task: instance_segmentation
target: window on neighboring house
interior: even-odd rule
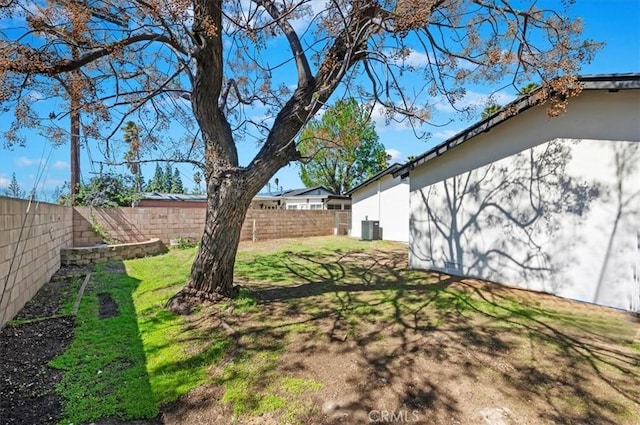
[[[347,204],[330,204],[329,206],[328,204],[328,209],[339,210],[349,210],[351,209],[351,205]]]
[[[287,209],[292,210],[298,209],[298,205],[294,204],[288,204],[287,207]]]
[[[310,204],[310,209],[313,210],[321,210],[322,208],[322,204]]]

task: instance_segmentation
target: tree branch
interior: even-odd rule
[[[276,22],[278,26],[283,32],[287,38],[290,47],[294,57],[298,73],[298,87],[301,87],[313,78],[308,61],[301,44],[298,35],[288,21],[280,13],[272,0],[254,0],[256,4],[262,6]]]

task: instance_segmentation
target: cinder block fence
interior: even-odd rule
[[[0,327],[12,318],[38,291],[60,267],[60,248],[72,247],[73,237],[72,208],[43,203],[33,203],[23,200],[0,197]]]
[[[200,240],[204,227],[205,209],[168,207],[96,209],[85,207],[71,207],[0,197],[0,327],[13,318],[61,266],[61,249],[66,263],[83,255],[82,259],[91,262],[129,258],[142,256],[150,252],[158,252],[170,244],[170,240],[179,238],[194,241]],[[341,211],[325,210],[249,210],[243,225],[241,236],[242,241],[345,234],[348,227]],[[105,250],[90,248],[104,242],[121,245]],[[69,248],[86,247],[80,251]]]

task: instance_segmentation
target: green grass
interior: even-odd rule
[[[58,389],[64,399],[64,423],[85,423],[105,417],[124,419],[151,418],[158,414],[160,405],[174,400],[207,380],[207,368],[219,361],[229,347],[230,341],[224,334],[208,333],[205,337],[206,342],[198,345],[187,342],[204,337],[196,330],[185,330],[184,318],[164,309],[165,301],[183,285],[194,250],[179,250],[166,255],[127,262],[127,273],[114,273],[105,269],[104,265],[98,265],[80,305],[74,339],[66,352],[52,361],[51,366],[67,371]],[[98,293],[108,293],[118,303],[119,315],[105,319],[98,319]]]
[[[538,303],[525,303],[501,294],[473,289],[454,289],[440,276],[379,263],[363,253],[392,248],[391,244],[380,242],[362,242],[347,238],[312,238],[307,240],[279,242],[269,249],[257,243],[239,251],[236,264],[236,279],[244,286],[235,300],[201,309],[189,320],[165,310],[165,302],[185,284],[195,253],[195,248],[172,250],[164,255],[124,262],[126,272],[114,272],[112,267],[98,266],[80,306],[75,338],[65,353],[50,364],[67,371],[58,389],[64,398],[64,423],[86,423],[106,417],[125,419],[151,418],[158,414],[160,406],[177,399],[191,389],[206,383],[220,386],[225,391],[221,401],[229,404],[234,416],[257,416],[274,413],[292,424],[314,411],[305,395],[322,389],[322,382],[282,375],[278,368],[283,353],[292,340],[312,341],[326,338],[314,321],[327,317],[345,324],[339,337],[375,343],[384,339],[382,333],[371,333],[369,327],[379,324],[424,332],[446,327],[447,332],[459,332],[471,344],[506,349],[499,339],[501,330],[514,330],[560,354],[570,342],[548,331],[550,326],[566,331],[599,332],[614,336],[621,324],[614,319],[546,308]],[[226,314],[232,310],[234,316],[248,320],[253,327],[248,329],[238,328],[238,335],[231,336],[222,328],[207,322],[207,317]],[[120,315],[107,319],[98,319],[98,298],[99,293],[107,293],[118,303]],[[262,304],[256,293],[262,289],[294,291],[275,304]],[[620,336],[625,345],[634,344],[625,336]],[[487,328],[477,325],[479,319],[489,324]],[[270,307],[282,309],[276,315]]]
[[[145,364],[145,356],[142,345],[138,337],[140,332],[137,324],[136,313],[131,297],[139,283],[138,279],[122,274],[112,274],[104,272],[102,267],[98,267],[91,286],[86,292],[79,309],[74,339],[65,353],[51,361],[51,366],[67,371],[58,389],[64,399],[64,423],[84,423],[104,417],[111,416],[127,419],[152,417],[158,414],[158,407],[151,390]],[[98,318],[98,293],[108,293],[119,306],[120,315],[102,320]]]

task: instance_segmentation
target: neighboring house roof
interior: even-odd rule
[[[299,198],[311,198],[334,199],[349,199],[349,196],[341,196],[322,186],[318,186],[313,188],[306,188],[290,190],[275,194],[258,194],[253,199],[257,201],[268,201],[266,200],[276,201],[284,199]],[[166,201],[191,202],[207,202],[207,194],[194,195],[192,194],[171,194],[155,192],[146,192],[141,194],[141,200]]]
[[[346,199],[350,197],[339,195],[327,188],[323,186],[317,186],[312,188],[307,188],[288,190],[281,193],[272,196],[278,198],[294,198],[298,197],[303,198],[311,198],[316,197],[321,198],[342,199]]]
[[[524,111],[540,104],[536,95],[545,88],[541,87],[529,94],[518,98],[487,118],[478,122],[439,144],[393,172],[394,177],[408,175],[410,171],[432,159],[439,156],[479,134],[490,131],[494,127],[510,119]],[[615,74],[587,75],[578,77],[578,81],[582,84],[583,90],[601,90],[616,91],[630,89],[640,89],[640,73],[628,73],[626,74]]]
[[[197,195],[191,194],[171,194],[155,192],[147,192],[141,194],[141,200],[152,200],[175,201],[199,201],[206,202],[207,198],[206,194]]]
[[[403,167],[400,163],[394,163],[388,167],[384,170],[375,175],[369,179],[349,190],[345,195],[349,196],[358,190],[372,183],[388,174],[393,173]]]

